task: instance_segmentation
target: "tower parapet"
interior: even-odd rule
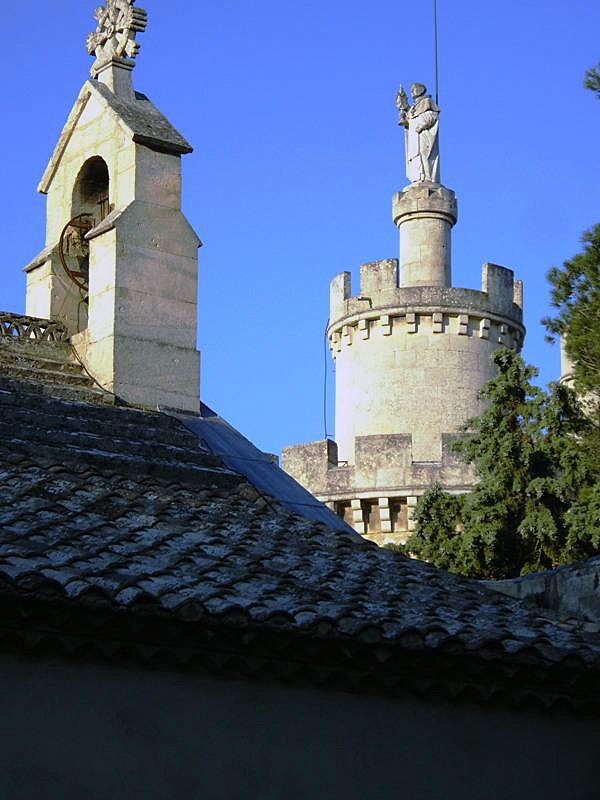
[[[456,193],[439,183],[439,153],[437,149],[437,125],[439,110],[420,84],[413,85],[414,106],[409,107],[399,92],[400,123],[407,128],[407,171],[411,184],[393,197],[393,219],[400,233],[400,257],[361,265],[359,293],[353,294],[349,271],[334,276],[330,286],[330,321],[327,334],[336,372],[335,442],[319,442],[284,449],[282,466],[319,498],[331,505],[362,533],[380,542],[404,540],[412,528],[417,498],[435,481],[451,492],[467,492],[476,480],[473,471],[453,453],[452,443],[468,418],[481,414],[480,388],[496,374],[491,356],[502,346],[520,350],[524,339],[522,286],[509,268],[489,263],[483,264],[480,291],[451,286],[451,230],[457,219]]]

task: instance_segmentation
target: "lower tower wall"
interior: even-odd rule
[[[346,522],[368,538],[380,544],[404,542],[414,528],[414,512],[419,498],[435,481],[451,493],[463,493],[469,491],[475,481],[475,473],[453,452],[452,445],[458,436],[454,432],[441,435],[439,462],[417,462],[414,458],[411,434],[384,434],[357,437],[355,444],[355,464],[339,461],[337,454],[337,444],[331,440],[323,440],[283,449],[282,467],[319,499],[344,518]]]

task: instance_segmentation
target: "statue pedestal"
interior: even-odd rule
[[[457,221],[457,205],[455,193],[442,185],[429,182],[421,182],[412,184],[403,191],[395,194],[393,198],[393,219],[400,232],[400,286],[451,286],[451,229]]]

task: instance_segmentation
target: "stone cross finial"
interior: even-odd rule
[[[134,66],[133,60],[139,51],[140,45],[135,40],[136,33],[145,31],[147,23],[147,13],[144,9],[134,7],[135,0],[106,0],[106,5],[96,7],[95,16],[98,24],[95,32],[89,33],[86,42],[88,53],[97,56],[91,69],[92,77],[96,78],[101,70],[112,62],[130,69]]]

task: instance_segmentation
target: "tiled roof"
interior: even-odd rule
[[[201,402],[201,416],[174,414],[186,428],[194,433],[202,444],[212,452],[221,456],[227,467],[244,476],[261,492],[277,499],[285,508],[311,520],[322,522],[331,528],[349,533],[358,540],[362,538],[335,513],[318,500],[280,467],[272,455],[263,453],[230,424]]]
[[[345,674],[361,675],[388,688],[400,684],[444,685],[446,692],[473,691],[477,697],[510,690],[513,697],[546,693],[548,703],[562,698],[579,705],[599,702],[600,640],[567,627],[562,627],[515,600],[427,565],[379,548],[359,538],[291,513],[199,447],[197,438],[173,418],[161,414],[57,399],[0,374],[0,602],[29,602],[66,609],[51,625],[58,630],[72,614],[108,612],[134,625],[155,624],[167,639],[177,630],[177,645],[216,653],[218,639],[227,631],[227,652],[243,653],[247,671],[260,671],[268,663],[302,664],[303,681],[310,675],[338,684]],[[11,636],[36,626],[26,614],[12,629]],[[108,642],[113,628],[99,628],[92,637],[87,624],[85,636]],[[2,632],[12,626],[5,612],[0,621]]]

